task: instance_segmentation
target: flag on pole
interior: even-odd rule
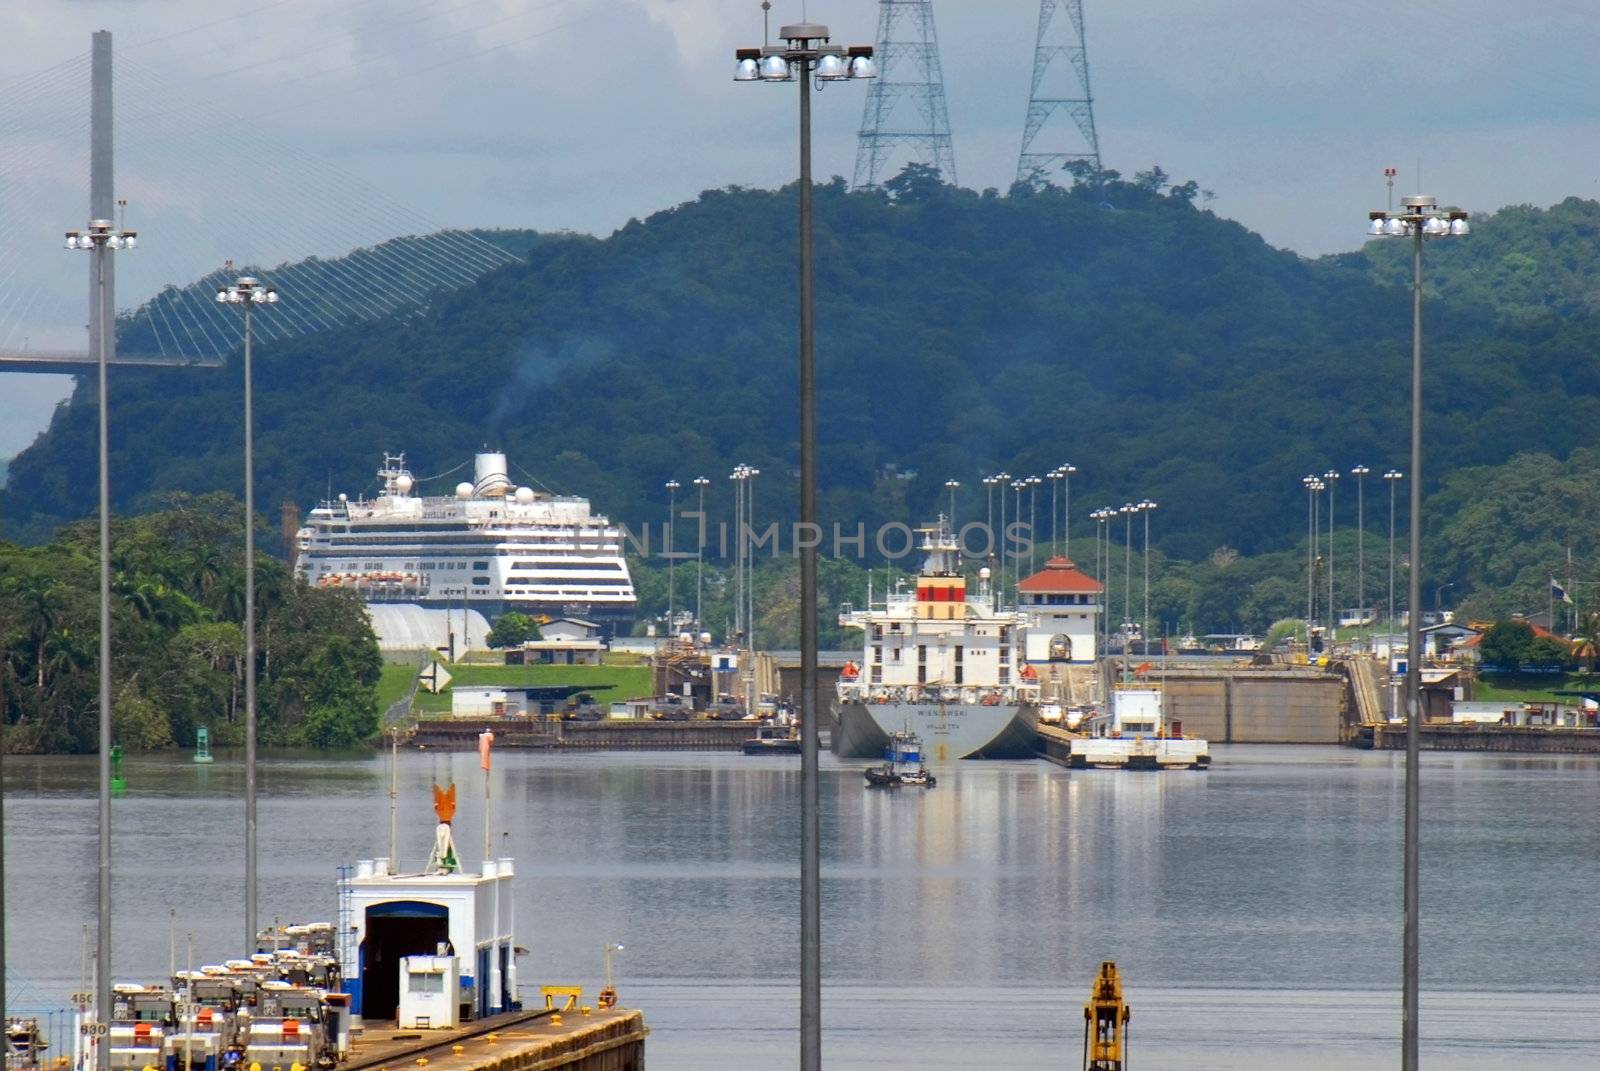
[[[479,749],[481,768],[486,772],[490,770],[491,766],[490,754],[494,736],[493,731],[483,731],[479,737]]]
[[[1550,582],[1551,588],[1550,595],[1553,600],[1568,604],[1571,604],[1573,600],[1565,589],[1552,577]]]

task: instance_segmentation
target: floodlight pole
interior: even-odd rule
[[[819,82],[876,76],[871,46],[833,47],[827,26],[805,22],[780,28],[782,44],[736,50],[736,81],[799,81],[799,144],[800,453],[801,647],[801,726],[802,748],[801,836],[801,1071],[821,1071],[820,830],[818,811],[818,704],[817,653],[818,631],[816,490],[813,253],[813,196],[811,170],[811,98],[813,73]]]
[[[1440,209],[1434,197],[1420,195],[1403,197],[1401,211],[1370,211],[1368,233],[1374,236],[1410,237],[1413,241],[1411,428],[1408,606],[1406,691],[1407,717],[1405,773],[1402,1071],[1417,1071],[1419,1064],[1419,1000],[1420,944],[1419,889],[1420,809],[1421,625],[1422,389],[1423,237],[1463,236],[1469,233],[1466,211]]]
[[[245,692],[246,714],[245,799],[245,897],[244,916],[247,949],[253,948],[257,933],[258,906],[257,767],[257,663],[255,576],[255,528],[253,442],[253,305],[277,303],[278,293],[252,276],[241,276],[232,284],[218,291],[216,296],[218,303],[240,305],[243,316],[243,395],[245,516],[244,531],[245,583]]]
[[[117,231],[109,219],[91,219],[86,230],[66,232],[66,248],[93,251],[95,282],[91,332],[97,357],[99,482],[99,628],[98,761],[99,783],[98,814],[98,886],[96,984],[96,1025],[109,1024],[111,1012],[111,835],[112,665],[111,642],[109,444],[108,421],[108,364],[114,328],[109,285],[109,250],[135,247],[137,235],[135,231]],[[103,1069],[109,1067],[109,1042],[102,1036],[96,1040],[96,1064]]]

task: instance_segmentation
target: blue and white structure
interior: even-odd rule
[[[454,788],[447,795],[436,789],[436,807],[441,818],[431,859],[420,873],[397,874],[388,858],[358,861],[352,875],[340,881],[341,963],[353,1017],[368,1021],[395,1020],[400,1006],[403,968],[408,957],[454,957],[459,1018],[472,1019],[517,1009],[514,927],[514,864],[511,858],[485,859],[478,874],[463,872],[457,859],[448,821],[454,810]]]

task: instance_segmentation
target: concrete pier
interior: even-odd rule
[[[495,747],[586,751],[605,750],[657,750],[738,751],[756,732],[755,722],[613,720],[589,722],[531,719],[492,719],[454,718],[420,721],[405,742],[414,747],[467,750],[476,750],[479,734],[487,730],[496,733]]]
[[[1600,730],[1585,728],[1456,724],[1426,724],[1419,727],[1419,745],[1422,750],[1574,754],[1600,754]],[[1406,726],[1401,722],[1362,727],[1355,744],[1385,750],[1404,750],[1406,738]]]
[[[646,1028],[641,1011],[619,1007],[606,1010],[580,1007],[569,1011],[516,1013],[480,1020],[451,1031],[399,1031],[391,1023],[368,1028],[354,1043],[344,1071],[400,1071],[403,1067],[431,1071],[644,1071]]]

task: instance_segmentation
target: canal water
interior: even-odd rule
[[[1076,1067],[1089,982],[1103,958],[1118,961],[1133,1009],[1133,1066],[1206,1069],[1387,1068],[1397,1064],[1402,756],[1331,748],[1219,747],[1210,773],[1069,772],[1038,762],[956,764],[932,791],[867,792],[856,765],[823,758],[825,1065],[831,1068]],[[791,1065],[796,1051],[798,934],[798,758],[672,753],[555,755],[501,751],[492,774],[492,840],[517,862],[524,983],[600,985],[603,945],[616,942],[622,1002],[646,1009],[652,1071],[708,1071]],[[1600,929],[1594,921],[1600,870],[1600,759],[1435,754],[1424,756],[1423,1035],[1427,1062],[1454,1069],[1600,1067]],[[115,801],[115,979],[159,980],[169,968],[169,920],[175,912],[180,967],[192,932],[197,964],[235,955],[242,944],[242,774],[233,755],[205,767],[176,756],[130,757],[127,796]],[[85,925],[91,940],[96,878],[94,759],[8,757],[5,770],[8,949],[13,1007],[57,1008],[80,983]],[[262,766],[261,921],[334,918],[336,864],[387,853],[387,757],[272,754]],[[459,784],[458,845],[469,867],[482,855],[482,776],[474,754],[401,753],[398,765],[401,864],[420,866],[432,839],[430,781]]]

